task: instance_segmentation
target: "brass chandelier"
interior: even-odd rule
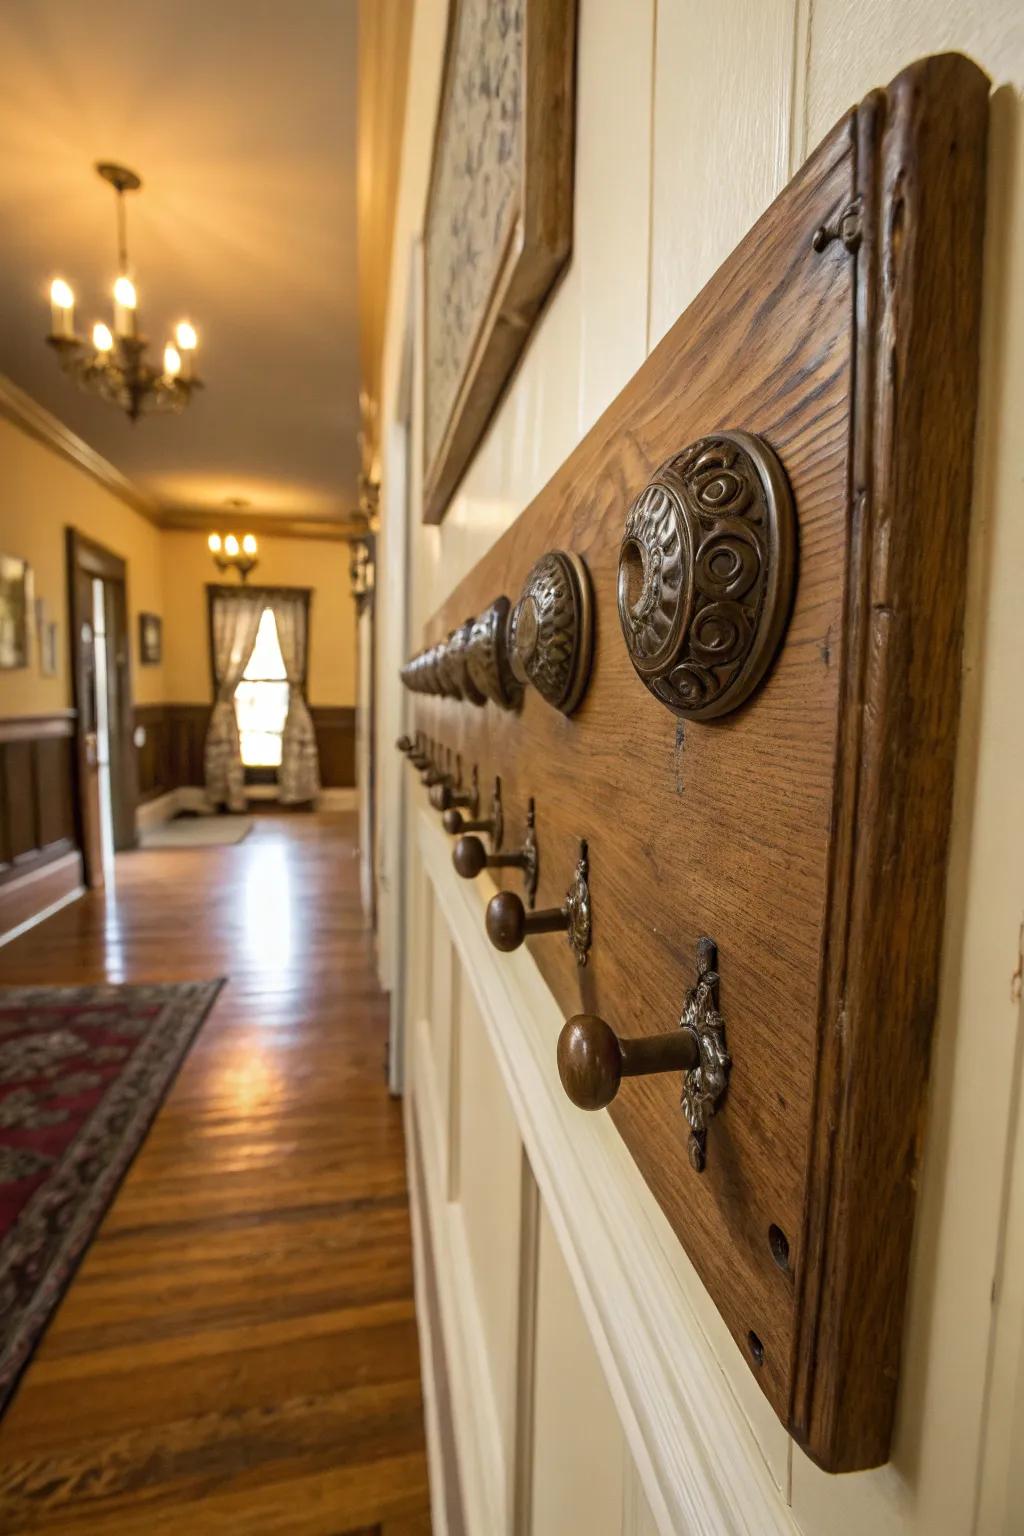
[[[117,202],[118,275],[113,287],[113,331],[104,321],[94,323],[90,346],[74,332],[74,293],[61,276],[51,282],[51,331],[46,341],[56,352],[62,369],[82,387],[124,410],[133,422],[144,412],[181,412],[202,384],[193,372],[192,359],[198,336],[190,321],[180,320],[175,329],[175,339],[164,347],[162,368],[147,359],[148,341],[137,332],[137,296],[128,261],[124,194],[141,189],[141,177],[124,166],[103,162],[96,165],[99,176],[115,188]]]

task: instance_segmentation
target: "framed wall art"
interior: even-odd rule
[[[571,253],[573,217],[573,163],[576,0],[451,0],[443,81],[424,228],[424,520],[440,522],[531,333],[543,305]]]
[[[162,662],[162,620],[160,616],[151,613],[139,612],[139,655],[141,665],[156,665]]]
[[[33,598],[32,570],[28,562],[20,558],[0,554],[0,669],[9,670],[29,666],[32,626],[35,614]]]

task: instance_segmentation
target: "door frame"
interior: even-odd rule
[[[96,868],[97,850],[89,826],[89,812],[86,806],[89,736],[93,729],[91,703],[82,697],[83,662],[83,624],[93,625],[93,611],[81,612],[77,576],[97,577],[119,589],[117,601],[109,607],[108,632],[115,634],[114,663],[118,672],[118,714],[117,747],[120,757],[111,776],[118,790],[111,808],[116,852],[136,846],[135,819],[138,798],[137,765],[134,741],[134,699],[132,683],[131,644],[126,560],[68,524],[65,531],[67,576],[69,645],[76,739],[75,770],[76,819],[88,887],[102,883],[102,872]]]

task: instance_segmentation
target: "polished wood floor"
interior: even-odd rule
[[[401,1115],[385,1088],[386,1004],[374,981],[371,944],[359,908],[354,816],[262,816],[238,847],[132,853],[119,859],[114,896],[89,895],[0,951],[0,984],[229,978],[0,1426],[0,1532],[173,1536],[424,1536],[430,1530]]]

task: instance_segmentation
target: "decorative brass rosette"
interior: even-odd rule
[[[618,578],[618,609],[624,639],[634,668],[649,690],[677,715],[704,721],[721,716],[745,701],[763,679],[778,648],[790,613],[795,575],[796,522],[790,490],[780,463],[764,441],[743,432],[720,432],[696,442],[663,464],[629,509],[620,550]]]

